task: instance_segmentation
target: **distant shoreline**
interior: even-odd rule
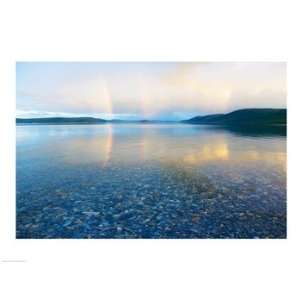
[[[286,126],[287,109],[241,109],[225,114],[217,114],[201,116],[196,116],[188,120],[176,121],[152,120],[137,120],[133,121],[129,120],[117,120],[119,119],[108,120],[90,117],[61,117],[39,118],[16,118],[16,124],[19,125],[81,125],[126,124],[181,124],[204,125],[208,125],[235,126],[239,125],[252,126]]]
[[[15,123],[18,126],[43,125],[126,125],[131,124],[136,125],[165,124],[182,124],[182,122],[180,121],[150,121],[146,122],[134,121],[129,121],[117,122],[109,121],[96,123],[90,122],[24,122],[20,121]]]

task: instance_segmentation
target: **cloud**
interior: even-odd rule
[[[79,63],[72,67],[67,63],[55,66],[49,72],[49,63],[46,68],[42,65],[37,68],[34,63],[28,63],[23,71],[17,75],[17,109],[25,111],[54,112],[61,112],[67,114],[88,114],[112,116],[129,115],[154,118],[162,115],[201,114],[223,112],[245,107],[286,107],[286,63],[234,63],[216,62],[214,63],[166,63],[98,64],[91,64]],[[34,68],[34,73],[30,70]]]

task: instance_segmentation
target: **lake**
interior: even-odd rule
[[[16,126],[16,137],[17,224],[16,233],[17,238],[286,238],[286,139],[285,130],[281,128],[225,128],[213,126],[180,124],[168,124],[42,125]]]

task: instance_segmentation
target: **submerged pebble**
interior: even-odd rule
[[[167,146],[169,152],[161,159],[146,159],[146,149],[141,149],[144,159],[138,159],[133,147],[128,150],[121,147],[116,158],[106,163],[98,162],[81,161],[85,159],[83,155],[67,158],[64,151],[58,148],[57,153],[44,149],[43,157],[30,150],[18,153],[17,168],[17,238],[24,238],[286,238],[286,172],[273,161],[234,160],[235,156],[223,160],[218,158],[228,153],[223,149],[220,153],[209,149],[193,156],[188,153],[199,146],[185,141],[190,148],[183,143],[179,143],[187,154],[172,160],[173,146]],[[261,141],[256,140],[257,147],[267,147]],[[227,137],[234,139],[231,145],[240,142],[237,138]],[[89,146],[90,141],[86,139],[84,145]],[[203,163],[205,154],[208,160]],[[63,159],[72,161],[66,164]],[[155,144],[159,151],[159,143]],[[182,151],[180,147],[175,151]],[[53,154],[55,159],[50,159]]]

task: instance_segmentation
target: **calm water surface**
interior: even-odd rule
[[[17,238],[286,238],[286,136],[279,130],[254,130],[228,129],[202,125],[168,124],[122,125],[47,125],[17,126]]]

